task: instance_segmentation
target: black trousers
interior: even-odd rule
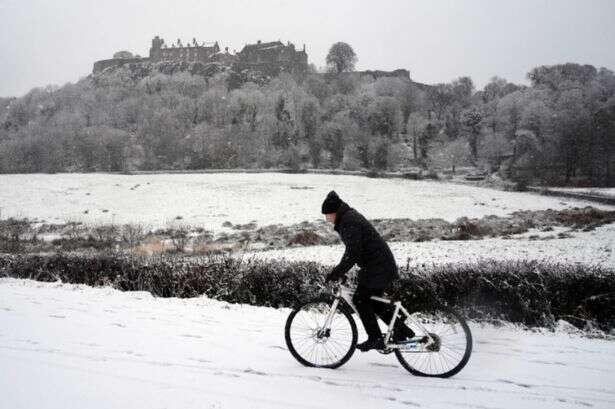
[[[358,312],[367,334],[370,340],[376,339],[381,337],[382,333],[378,325],[377,319],[376,315],[382,319],[387,325],[391,322],[394,310],[391,305],[372,300],[370,300],[370,296],[382,296],[384,292],[384,289],[373,289],[359,285],[356,289],[355,293],[353,297],[353,302]]]

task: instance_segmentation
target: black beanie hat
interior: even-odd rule
[[[322,205],[322,213],[327,214],[336,213],[342,203],[342,201],[338,196],[335,191],[329,192]]]

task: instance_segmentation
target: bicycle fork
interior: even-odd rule
[[[329,330],[334,316],[340,303],[340,299],[345,300],[358,315],[358,312],[352,302],[352,296],[355,292],[348,288],[340,286],[336,292],[334,301],[331,306],[323,327],[320,331],[325,332]]]
[[[327,336],[330,331],[332,321],[336,311],[339,305],[339,297],[338,299],[337,296],[332,304],[328,314],[325,320],[323,327],[319,330],[318,335],[320,337]]]

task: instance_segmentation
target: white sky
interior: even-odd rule
[[[482,87],[494,74],[515,82],[526,82],[525,75],[533,66],[569,62],[576,62],[615,69],[615,0],[448,0],[380,0],[376,1],[344,0],[287,1],[281,0],[178,0],[162,2],[129,0],[0,0],[0,96],[19,96],[36,86],[74,82],[90,73],[94,61],[111,57],[115,51],[126,49],[147,57],[152,37],[157,34],[170,43],[180,37],[184,42],[195,37],[201,41],[219,41],[221,47],[240,50],[245,43],[276,40],[291,41],[298,47],[306,44],[310,62],[321,67],[331,43],[345,41],[352,45],[359,58],[357,69],[409,69],[414,80],[426,83],[446,82],[463,75],[470,75],[477,86]]]

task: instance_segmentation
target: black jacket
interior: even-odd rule
[[[342,204],[337,212],[334,229],[338,232],[346,248],[345,252],[340,262],[330,273],[331,279],[338,279],[344,276],[353,265],[357,264],[360,268],[358,275],[358,284],[371,288],[387,288],[398,276],[398,269],[393,255],[388,245],[367,219],[354,209],[349,207],[346,203],[342,202]]]

